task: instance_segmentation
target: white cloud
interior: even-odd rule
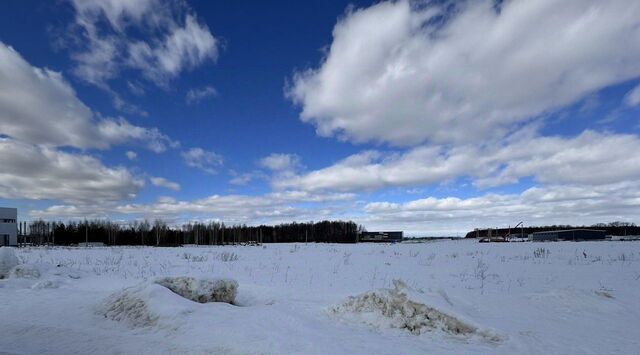
[[[179,147],[179,142],[171,140],[169,137],[163,134],[156,128],[146,128],[133,125],[121,117],[119,120],[103,120],[98,125],[98,130],[101,136],[112,144],[120,144],[131,141],[142,142],[146,144],[147,148],[157,153],[164,152],[168,147],[175,148]]]
[[[357,142],[382,141],[400,145],[412,145],[427,141],[434,143],[462,143],[474,140],[500,137],[516,124],[576,102],[599,89],[640,76],[640,3],[624,1],[573,0],[505,1],[497,12],[493,0],[455,2],[456,11],[447,11],[439,5],[412,4],[408,1],[383,2],[364,9],[350,10],[335,26],[331,46],[318,68],[297,73],[286,94],[302,108],[301,119],[316,125],[318,133],[325,136],[334,135]]]
[[[70,205],[58,205],[30,212],[33,217],[64,218],[88,215],[120,215],[153,218],[159,217],[178,222],[196,219],[205,220],[220,220],[226,223],[273,224],[284,222],[329,219],[350,219],[363,224],[370,230],[399,229],[410,235],[461,235],[478,227],[506,227],[524,221],[526,225],[567,224],[585,225],[616,220],[635,221],[640,209],[640,186],[637,181],[587,187],[576,185],[556,185],[530,188],[521,193],[507,194],[491,193],[468,198],[448,197],[426,197],[402,203],[381,201],[364,204],[354,200],[356,195],[341,193],[320,194],[301,191],[288,191],[257,196],[241,195],[216,195],[194,200],[183,200],[167,197],[159,198],[155,203],[143,204],[134,203],[104,206],[99,205],[80,208]]]
[[[627,93],[625,97],[625,102],[628,106],[632,107],[636,106],[640,104],[640,85],[637,85],[637,86]]]
[[[223,162],[222,156],[216,153],[211,151],[207,151],[201,148],[192,148],[187,151],[182,152],[181,154],[187,166],[199,169],[210,174],[215,174],[217,168],[221,166]]]
[[[159,177],[150,177],[150,181],[154,186],[163,187],[176,191],[180,191],[181,187],[178,183],[169,180],[165,178]]]
[[[330,202],[343,203],[353,198],[352,194],[327,194],[321,195],[297,191],[288,191],[257,196],[243,195],[213,195],[205,198],[186,201],[167,197],[159,198],[156,202],[148,204],[124,204],[116,206],[95,206],[85,212],[95,215],[106,215],[115,213],[125,215],[157,217],[178,221],[191,220],[192,218],[221,220],[227,223],[244,223],[257,224],[264,223],[275,224],[284,222],[317,220],[334,217],[339,209],[335,209],[330,206],[317,204]],[[76,217],[78,209],[72,205],[64,206],[57,205],[43,210],[35,210],[30,213],[33,217],[55,217],[59,218],[70,217]],[[311,208],[309,204],[317,206]]]
[[[551,137],[538,137],[528,141],[516,142],[495,152],[493,158],[502,165],[493,175],[482,176],[475,182],[479,186],[495,186],[515,182],[521,177],[532,176],[539,182],[545,184],[579,184],[585,186],[594,186],[636,180],[640,173],[640,158],[636,153],[640,147],[640,139],[637,135],[625,134],[609,134],[586,131],[576,137],[571,138]]]
[[[636,217],[640,211],[640,186],[637,181],[588,187],[575,185],[558,185],[531,188],[519,194],[489,194],[463,199],[455,197],[436,198],[429,197],[404,203],[374,202],[367,204],[364,208],[365,215],[359,220],[371,229],[382,228],[399,228],[412,233],[452,234],[470,231],[474,228],[499,227],[513,226],[522,220],[528,225],[540,225],[563,224],[586,225],[617,220],[636,221]]]
[[[124,100],[120,95],[113,91],[110,91],[112,98],[112,102],[114,107],[118,110],[127,114],[131,114],[140,116],[145,117],[149,117],[148,112],[136,105],[130,103]]]
[[[282,154],[274,153],[261,159],[259,163],[262,167],[278,172],[294,170],[300,167],[300,157],[295,154]]]
[[[99,135],[92,121],[93,114],[90,109],[77,99],[75,92],[59,73],[50,70],[33,67],[27,62],[12,48],[0,42],[0,123],[0,133],[19,139],[40,144],[55,145],[65,145],[84,148],[89,147],[105,148],[107,144]]]
[[[65,153],[51,148],[36,146],[6,138],[0,138],[0,197],[10,199],[53,199],[82,204],[100,204],[133,198],[144,185],[144,181],[135,177],[127,170],[121,167],[112,168],[104,166],[99,160],[87,155]]]
[[[217,90],[211,86],[207,86],[202,88],[191,89],[187,92],[186,99],[187,104],[192,104],[197,103],[207,98],[217,96]]]
[[[107,149],[112,145],[133,142],[143,142],[152,150],[158,152],[165,150],[167,146],[175,147],[177,143],[170,140],[167,136],[160,133],[157,128],[147,128],[136,126],[123,119],[97,118],[95,114],[83,103],[78,99],[73,89],[60,73],[31,66],[12,48],[0,42],[0,133],[25,142],[50,146],[66,146],[84,149],[89,148]]]
[[[137,96],[141,96],[145,95],[146,92],[142,84],[138,82],[127,81],[127,87],[131,93]]]
[[[137,158],[137,153],[133,151],[127,151],[125,154],[128,159],[133,161],[134,160]]]
[[[524,177],[534,177],[538,182],[546,184],[579,184],[589,186],[635,180],[640,174],[640,157],[635,152],[640,151],[640,138],[634,135],[610,134],[587,131],[573,138],[536,136],[531,132],[524,131],[506,140],[483,145],[466,145],[450,148],[442,146],[420,146],[401,153],[383,153],[375,151],[366,151],[348,157],[329,167],[290,177],[274,180],[273,185],[278,188],[290,188],[309,191],[328,190],[348,191],[371,190],[389,187],[428,185],[442,183],[461,177],[470,177],[478,187],[490,187],[513,183]]]
[[[218,54],[218,41],[210,32],[207,26],[198,22],[195,16],[185,3],[180,1],[143,0],[139,1],[104,0],[71,0],[75,13],[75,25],[72,32],[79,47],[72,56],[77,65],[74,71],[79,78],[100,87],[106,88],[109,80],[117,77],[124,67],[140,70],[145,78],[161,86],[166,86],[168,82],[185,70],[193,69],[207,61],[216,61]]]
[[[235,185],[242,186],[246,185],[253,180],[254,176],[253,174],[249,173],[244,173],[246,174],[241,174],[236,176],[231,179],[230,179],[229,183]]]

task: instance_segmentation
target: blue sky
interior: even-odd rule
[[[0,174],[0,205],[18,206],[21,219],[110,218],[123,221],[160,217],[174,223],[197,219],[253,224],[326,219],[353,219],[371,229],[402,229],[414,234],[456,234],[474,227],[558,223],[586,224],[616,220],[636,222],[640,211],[639,108],[640,5],[630,1],[575,1],[505,2],[497,12],[494,1],[448,2],[225,2],[164,0],[118,1],[60,1],[54,2],[8,2],[0,5],[0,132],[5,172]]]

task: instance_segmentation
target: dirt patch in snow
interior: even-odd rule
[[[198,279],[191,277],[165,277],[154,282],[165,287],[177,294],[192,301],[200,303],[219,302],[234,304],[237,294],[238,284],[235,280],[225,279],[216,279],[212,280],[202,279]]]
[[[406,285],[401,280],[394,280],[394,289],[381,289],[350,297],[343,302],[328,309],[332,314],[340,318],[359,321],[375,328],[394,328],[406,330],[416,335],[435,330],[440,330],[450,334],[466,336],[479,335],[492,341],[500,341],[499,337],[484,331],[480,331],[477,327],[425,304],[417,302],[409,298]]]

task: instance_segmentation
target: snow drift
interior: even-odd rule
[[[97,313],[108,319],[126,323],[134,327],[147,327],[151,326],[170,327],[176,327],[180,325],[185,316],[195,311],[198,303],[218,302],[234,304],[238,285],[235,280],[221,279],[208,280],[189,277],[166,277],[124,289],[111,295],[97,308]]]
[[[19,261],[15,254],[13,248],[5,247],[0,247],[0,279],[7,278],[12,268],[13,268],[19,264]]]
[[[479,331],[477,327],[425,304],[417,302],[409,298],[407,286],[401,280],[393,280],[394,288],[372,291],[356,296],[349,297],[342,303],[330,308],[330,312],[342,319],[353,320],[366,324],[375,328],[392,328],[403,329],[417,335],[434,330],[440,330],[453,335],[480,335],[497,342],[499,338],[484,331]]]

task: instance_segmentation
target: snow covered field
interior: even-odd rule
[[[165,248],[36,248],[14,249],[21,265],[0,283],[0,353],[34,354],[104,353],[337,354],[512,353],[572,354],[637,353],[640,348],[640,242],[582,242],[486,244],[465,240],[393,245],[279,244],[281,245]],[[228,278],[238,281],[236,303],[196,303],[181,297],[153,281],[165,276],[189,276],[197,279]],[[136,307],[112,308],[114,298],[130,300]],[[118,310],[123,317],[114,317],[104,309]]]

